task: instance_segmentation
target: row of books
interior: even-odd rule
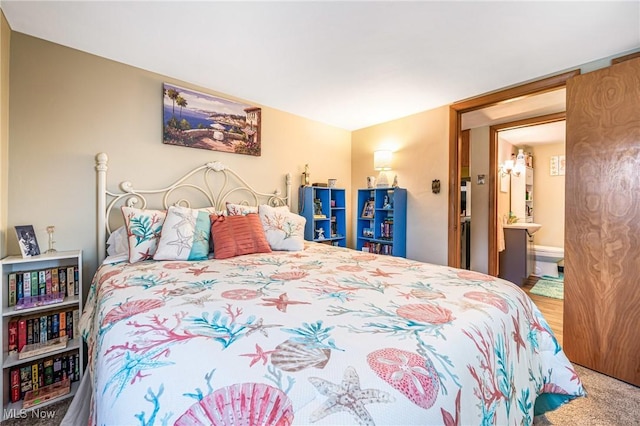
[[[57,267],[39,270],[27,271],[12,273],[8,274],[8,306],[14,306],[35,296],[57,295],[68,296],[78,295],[79,287],[77,284],[79,281],[79,271],[78,266],[70,266],[68,267]]]
[[[47,358],[41,359],[32,363],[14,367],[10,369],[11,402],[14,403],[24,398],[27,392],[37,390],[43,387],[69,379],[73,382],[80,379],[80,366],[79,353],[69,353]]]
[[[32,316],[12,318],[9,322],[8,327],[8,347],[9,353],[22,351],[25,346],[33,344],[42,343],[66,336],[70,339],[79,338],[79,309],[71,310]]]
[[[365,242],[362,247],[362,251],[372,253],[388,255],[391,255],[393,250],[393,246],[388,244],[375,243],[371,242]]]
[[[392,239],[393,237],[393,220],[386,219],[388,220],[386,220],[380,224],[381,226],[381,238],[386,239]]]

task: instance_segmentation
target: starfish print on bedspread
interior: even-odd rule
[[[342,411],[346,411],[353,415],[356,421],[362,425],[375,425],[373,419],[365,407],[365,404],[394,402],[395,400],[391,395],[386,392],[376,389],[361,389],[359,377],[354,367],[349,366],[345,370],[342,383],[338,385],[317,377],[310,377],[309,380],[320,393],[328,398],[323,404],[312,413],[309,419],[311,422],[315,422],[329,415]]]
[[[281,327],[281,324],[263,324],[263,318],[259,318],[254,324],[244,324],[244,326],[250,330],[246,332],[246,336],[250,336],[252,334],[256,332],[260,332],[263,336],[268,337],[267,327],[268,328]]]
[[[262,300],[266,302],[260,305],[267,306],[274,306],[280,311],[286,313],[288,305],[297,304],[311,304],[308,302],[306,302],[289,300],[287,293],[283,293],[277,298],[263,298]]]
[[[268,360],[268,356],[275,351],[266,351],[261,348],[257,343],[255,346],[256,350],[256,353],[240,354],[240,356],[252,357],[249,367],[251,367],[260,361],[262,361],[265,366]]]

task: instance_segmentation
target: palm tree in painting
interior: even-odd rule
[[[175,104],[177,99],[180,95],[178,91],[172,88],[171,88],[167,90],[167,95],[172,101],[172,113],[175,118]]]
[[[188,103],[187,103],[186,99],[179,95],[178,95],[175,101],[175,102],[180,108],[180,119],[182,119],[182,108],[187,106]]]

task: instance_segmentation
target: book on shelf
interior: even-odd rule
[[[13,404],[21,399],[20,380],[20,373],[19,369],[15,368],[10,371],[10,400]]]
[[[38,271],[32,271],[31,274],[31,295],[34,296],[39,294],[39,276]]]
[[[10,273],[8,277],[8,306],[12,306],[16,304],[17,299],[16,278],[16,274],[14,273]]]
[[[59,274],[58,276],[59,271],[58,268],[52,268],[52,293],[59,293]]]
[[[9,322],[8,327],[8,351],[11,355],[11,353],[16,353],[18,349],[18,321],[16,318],[12,318]]]
[[[23,294],[25,298],[31,296],[31,273],[26,271],[23,275]]]

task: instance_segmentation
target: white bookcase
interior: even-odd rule
[[[53,358],[62,360],[65,356],[78,354],[77,374],[77,380],[71,382],[71,391],[65,395],[51,398],[43,397],[44,401],[26,410],[40,409],[50,404],[75,395],[84,371],[84,346],[79,331],[78,316],[73,318],[74,336],[68,336],[66,347],[41,349],[45,353],[35,353],[31,356],[20,359],[17,351],[9,352],[9,324],[12,319],[42,317],[62,312],[67,312],[77,310],[81,315],[82,303],[82,251],[75,251],[63,251],[24,258],[20,256],[10,256],[0,260],[0,306],[2,317],[2,325],[0,329],[0,340],[2,344],[1,360],[3,381],[0,392],[2,398],[3,414],[0,420],[4,420],[12,417],[24,416],[23,399],[11,403],[11,372],[17,368],[24,367]],[[74,276],[74,287],[77,287],[77,295],[67,295],[62,300],[52,304],[27,307],[18,309],[10,304],[9,295],[9,278],[11,274],[23,274],[28,271],[42,271],[73,267],[78,267],[77,280]]]

